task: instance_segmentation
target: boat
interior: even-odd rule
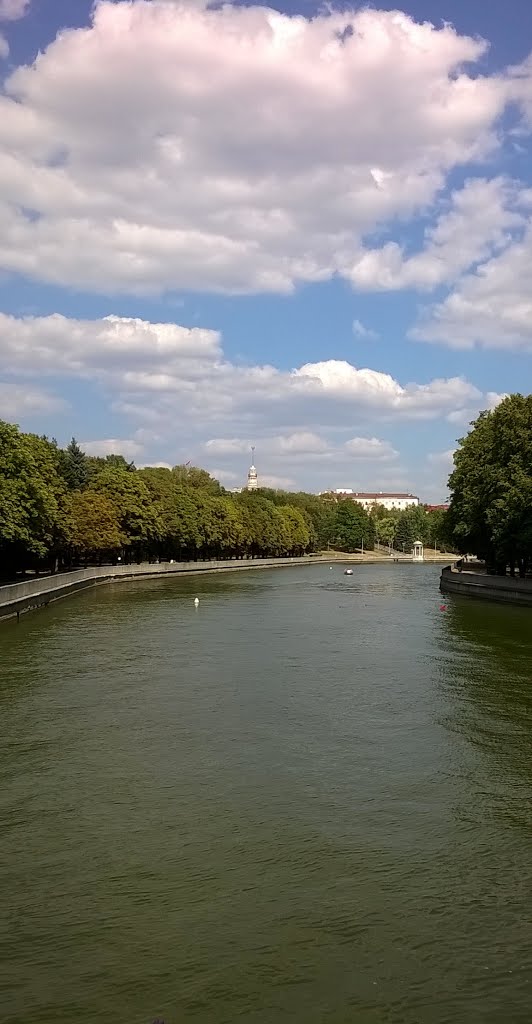
[[[344,571],[344,575],[350,576],[353,575],[353,570],[351,569],[347,569]]]

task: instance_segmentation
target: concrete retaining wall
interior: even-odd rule
[[[216,561],[145,563],[141,564],[91,567],[51,576],[45,576],[23,582],[0,587],[0,620],[19,615],[24,612],[43,606],[86,588],[105,583],[110,583],[138,578],[153,578],[178,574],[197,574],[209,571],[218,571],[222,572],[310,563],[319,560],[319,556],[303,556],[298,558],[254,559]]]
[[[146,579],[175,574],[199,574],[209,571],[225,572],[324,562],[370,564],[374,563],[387,564],[394,562],[412,563],[412,556],[402,555],[395,558],[380,555],[340,554],[331,552],[327,554],[302,556],[293,558],[269,558],[218,560],[174,563],[169,562],[93,567],[50,576],[44,576],[0,587],[0,620],[16,616],[96,585],[140,578]],[[428,562],[441,561],[442,556],[425,560]]]
[[[523,606],[532,606],[532,581],[509,577],[501,577],[484,574],[477,572],[459,571],[452,566],[447,566],[442,571],[440,582],[440,588],[443,592],[498,602],[511,603]]]

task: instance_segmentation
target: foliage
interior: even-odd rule
[[[448,515],[449,533],[457,549],[463,553],[471,553],[486,561],[489,570],[505,574],[508,564],[512,573],[517,565],[521,576],[525,574],[532,559],[532,397],[514,394],[503,400],[494,410],[481,413],[467,436],[460,440],[454,459],[455,467],[450,477],[451,502]]]
[[[420,541],[424,544],[428,536],[427,523],[427,515],[425,509],[420,506],[410,506],[399,513],[395,535],[395,545],[397,550],[401,550],[407,552],[411,551],[416,541]]]
[[[122,557],[126,563],[129,559],[155,558],[184,560],[217,557],[247,557],[297,555],[331,544],[336,530],[336,510],[316,495],[265,490],[230,495],[207,471],[195,466],[149,467],[138,470],[119,454],[102,457],[86,456],[74,438],[63,451],[52,441],[21,432],[17,427],[0,421],[0,554],[8,576],[40,560],[67,566],[80,560]],[[373,536],[365,517],[363,537],[367,546]]]
[[[61,473],[69,490],[82,490],[86,485],[88,480],[89,474],[88,458],[82,450],[74,437],[73,437],[65,450],[60,452],[60,463]]]
[[[65,521],[63,499],[67,485],[60,473],[60,456],[56,445],[43,437],[20,432],[18,427],[0,421],[0,552],[3,570],[9,572],[23,556],[30,563],[32,555],[42,558],[52,554],[64,536]]]
[[[161,534],[161,523],[158,509],[151,499],[149,488],[136,472],[131,472],[127,469],[109,465],[96,476],[92,485],[94,490],[107,496],[114,504],[118,510],[120,525],[129,544],[136,548],[138,554],[142,545],[149,547],[150,543],[157,540]]]
[[[104,494],[89,490],[75,492],[69,495],[66,501],[67,520],[66,529],[66,541],[74,553],[84,557],[119,551],[127,544],[127,536],[122,531],[118,509],[113,501]]]
[[[374,522],[365,510],[358,502],[347,499],[342,499],[335,505],[334,533],[333,542],[338,549],[350,552],[357,550],[363,546],[367,549],[373,549],[375,537],[375,529]]]

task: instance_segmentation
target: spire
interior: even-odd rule
[[[249,491],[257,489],[258,485],[257,471],[254,465],[254,460],[255,446],[251,446],[252,463],[250,467],[248,472],[247,483],[247,490]]]

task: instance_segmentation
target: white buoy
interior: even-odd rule
[[[197,596],[194,600],[194,604],[196,608],[198,607],[200,602],[198,597]]]

